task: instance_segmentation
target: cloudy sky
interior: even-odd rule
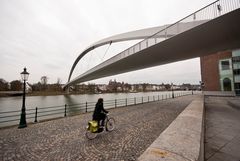
[[[26,66],[30,74],[28,82],[33,83],[40,81],[41,76],[47,76],[49,79],[49,83],[55,83],[59,77],[64,84],[67,80],[70,69],[73,63],[81,51],[93,43],[101,39],[117,34],[139,29],[164,25],[173,23],[214,1],[212,0],[117,0],[43,0],[39,1],[27,0],[0,0],[0,62],[1,66],[0,73],[0,78],[10,81],[20,79],[20,73]],[[105,78],[91,81],[95,83],[107,83],[110,79],[114,79],[131,83],[141,83],[145,82],[152,83],[168,83],[173,82],[178,84],[185,83],[198,83],[200,79],[200,69],[199,58],[188,60],[132,72]],[[110,46],[109,50],[105,53],[108,47],[107,45],[96,50],[87,55],[78,65],[72,77],[73,78],[94,66],[104,60],[116,54],[128,46],[137,42],[133,42],[129,42],[114,44]]]

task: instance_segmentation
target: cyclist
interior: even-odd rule
[[[93,120],[94,120],[98,121],[98,125],[99,124],[101,120],[101,126],[104,126],[104,122],[106,117],[106,113],[107,113],[109,112],[105,110],[103,106],[103,99],[101,98],[99,98],[97,104],[96,102],[95,109],[93,115]]]

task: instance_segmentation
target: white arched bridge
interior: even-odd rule
[[[240,0],[218,0],[171,25],[168,25],[129,32],[113,36],[99,41],[86,48],[76,59],[70,71],[68,82],[64,85],[67,87],[77,83],[79,83],[95,79],[141,69],[154,66],[161,65],[182,60],[208,55],[219,51],[236,49],[240,48]],[[118,54],[96,66],[86,72],[71,80],[72,74],[76,66],[83,56],[84,56],[89,52],[103,45],[130,40],[136,40],[139,39],[145,39],[138,43]]]

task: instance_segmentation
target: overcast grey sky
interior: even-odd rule
[[[1,66],[0,73],[0,78],[10,81],[20,79],[20,73],[26,66],[30,74],[28,82],[33,83],[40,81],[41,76],[47,76],[50,83],[55,83],[59,77],[64,84],[67,80],[70,69],[74,61],[81,51],[93,43],[101,39],[117,34],[139,29],[164,25],[173,23],[214,1],[212,0],[130,0],[53,0],[43,0],[39,1],[31,0],[0,0],[0,62]],[[199,58],[174,63],[109,77],[92,81],[96,83],[107,83],[110,79],[114,79],[131,83],[141,83],[145,82],[152,83],[198,83],[200,79],[200,69]],[[95,63],[99,63],[104,60],[121,51],[126,45],[130,45],[136,42],[130,42],[112,45],[104,58],[103,56],[108,46],[104,46],[92,52],[81,61],[75,70],[72,77],[73,78],[91,67]]]

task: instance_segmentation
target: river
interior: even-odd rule
[[[96,94],[66,95],[44,96],[27,96],[26,99],[26,107],[27,111],[32,110],[34,110],[36,107],[41,108],[55,106],[64,106],[65,104],[70,105],[84,103],[88,102],[92,102],[95,104],[98,98],[103,98],[105,102],[106,101],[110,100],[131,98],[138,97],[138,98],[142,97],[146,98],[146,97],[150,96],[150,101],[153,101],[153,96],[160,96],[161,99],[163,95],[164,96],[170,95],[173,93],[170,91],[164,91],[160,92],[150,92],[128,93],[114,93]],[[19,119],[19,115],[22,105],[22,96],[18,96],[16,97],[4,97],[0,98],[0,123],[4,119],[6,119],[2,117],[6,116],[5,112],[10,111],[19,111],[14,115],[18,115],[14,118]],[[191,93],[190,91],[174,91],[175,96],[179,93],[187,93],[185,92]],[[4,123],[4,127],[6,125],[11,125],[8,123]],[[138,99],[137,103],[140,103],[141,99]],[[14,124],[18,124],[16,120]],[[0,126],[1,128],[1,123]]]

